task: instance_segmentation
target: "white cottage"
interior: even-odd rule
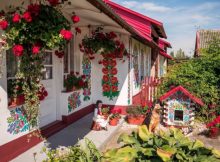
[[[72,11],[82,19],[79,23],[72,25],[72,30],[74,33],[76,27],[81,28],[81,34],[76,34],[67,47],[63,58],[60,58],[55,55],[55,50],[47,51],[44,63],[43,78],[41,81],[49,95],[40,103],[40,113],[39,120],[42,133],[46,138],[93,111],[94,107],[94,103],[98,100],[102,100],[104,104],[115,109],[121,109],[124,114],[127,106],[133,103],[138,104],[142,104],[137,96],[141,94],[142,86],[142,81],[146,78],[155,78],[163,76],[166,73],[167,59],[172,59],[167,53],[167,48],[172,46],[163,39],[167,37],[162,23],[133,11],[111,1],[91,0],[71,0],[72,4],[62,10],[65,16],[70,19]],[[10,82],[14,80],[17,69],[17,61],[10,50],[0,56],[0,69],[2,73],[0,80],[0,161],[7,161],[12,159],[35,145],[41,141],[38,137],[31,137],[30,143],[26,141],[29,134],[29,124],[22,109],[22,105],[9,105],[9,97]],[[79,46],[85,36],[89,36],[98,27],[103,27],[105,32],[109,32],[114,31],[124,44],[126,49],[133,56],[120,59],[116,59],[118,72],[116,75],[119,83],[118,87],[119,95],[110,99],[103,95],[102,81],[103,75],[103,65],[99,63],[102,56],[98,55],[92,60],[88,59],[80,49]],[[70,92],[65,92],[64,83],[64,78],[72,71],[89,76],[89,88]],[[0,3],[0,8],[4,9],[11,5],[15,6],[20,5],[20,1],[11,1],[3,0],[4,2]],[[153,92],[149,88],[144,99],[152,102]],[[32,2],[25,1],[26,5]]]

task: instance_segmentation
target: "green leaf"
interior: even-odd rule
[[[139,141],[134,137],[126,134],[124,133],[120,135],[117,142],[119,143],[122,142],[126,144],[133,144],[140,145]]]
[[[139,126],[138,129],[138,134],[140,138],[144,141],[148,141],[150,137],[151,139],[152,136],[151,131],[150,133],[146,125],[141,125],[143,126]]]

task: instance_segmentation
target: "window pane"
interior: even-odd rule
[[[52,52],[46,52],[45,55],[43,63],[45,65],[52,65],[53,60],[52,59]]]
[[[6,57],[7,69],[7,78],[11,77],[15,77],[15,76],[17,72],[18,63],[18,59],[12,52],[12,50],[8,50],[6,53]]]
[[[44,67],[43,71],[42,69],[43,76],[43,80],[46,80],[54,78],[53,77],[53,72],[52,67]]]
[[[68,73],[69,72],[68,68],[69,70],[69,61],[67,60],[69,60],[68,56],[69,58],[68,53],[68,46],[70,45],[66,45],[65,49],[64,50],[64,73]]]

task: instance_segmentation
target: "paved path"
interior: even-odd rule
[[[107,141],[111,140],[112,137],[115,133],[121,126],[123,122],[123,120],[121,120],[119,125],[115,127],[109,126],[108,127],[108,131],[91,131],[90,129],[92,122],[93,113],[92,113],[72,124],[54,135],[47,139],[47,141],[44,141],[40,143],[34,147],[25,152],[19,156],[12,160],[12,162],[42,162],[46,157],[45,153],[42,153],[42,149],[45,145],[49,145],[48,147],[52,148],[56,148],[60,146],[71,146],[77,143],[77,142],[85,137],[93,141],[95,145],[96,145],[98,149],[102,149],[102,148]],[[34,155],[35,153],[35,157],[34,159]]]

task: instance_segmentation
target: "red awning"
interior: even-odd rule
[[[161,55],[169,59],[173,59],[170,55],[161,50],[160,52],[160,56]]]

